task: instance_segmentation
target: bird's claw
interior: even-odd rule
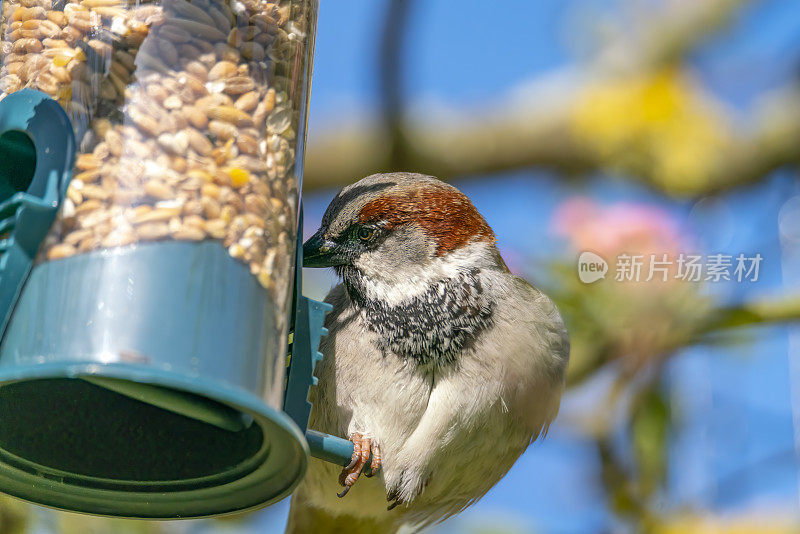
[[[356,482],[371,456],[373,457],[370,463],[370,472],[364,475],[370,477],[374,476],[380,468],[382,463],[380,447],[370,438],[358,433],[353,433],[350,438],[354,445],[354,451],[350,463],[344,467],[339,477],[339,484],[345,487],[341,492],[336,495],[341,498],[345,496]]]
[[[400,505],[408,505],[415,500],[418,495],[421,494],[430,482],[430,475],[421,484],[417,486],[405,484],[398,482],[395,486],[388,490],[386,499],[389,504],[386,511],[394,510],[393,509]]]
[[[398,497],[400,492],[399,489],[394,489],[387,493],[387,502],[391,503],[387,506],[387,512],[393,509],[399,505],[403,503],[402,499]]]

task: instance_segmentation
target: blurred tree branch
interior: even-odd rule
[[[655,16],[644,17],[638,34],[644,37],[641,47],[634,47],[624,38],[619,44],[627,50],[627,55],[636,57],[640,67],[644,67],[681,61],[710,35],[726,27],[738,10],[754,0],[707,0],[700,2],[679,2],[667,3],[666,9]],[[653,7],[648,4],[643,8],[650,11]]]
[[[466,118],[446,124],[438,123],[402,127],[403,137],[408,141],[402,169],[428,173],[444,179],[539,166],[560,170],[589,170],[589,160],[558,120],[547,124],[513,115],[500,116],[484,113],[481,119]],[[380,124],[368,124],[323,140],[314,145],[306,165],[304,184],[306,190],[328,187],[339,187],[371,173],[399,169],[393,165],[392,151],[387,148],[389,139],[383,132]]]
[[[736,306],[730,306],[719,309],[712,322],[706,325],[704,330],[709,333],[727,329],[740,327],[787,323],[800,321],[800,295],[791,295],[768,299],[761,299],[750,302],[746,302]]]
[[[624,32],[602,46],[595,59],[573,77],[571,85],[515,102],[509,110],[493,107],[445,117],[414,118],[406,112],[403,99],[402,60],[410,0],[389,0],[381,45],[380,83],[383,105],[381,120],[341,125],[331,135],[311,142],[304,177],[305,190],[340,187],[370,173],[395,170],[414,170],[449,180],[523,169],[543,169],[572,177],[586,177],[598,171],[612,171],[675,195],[705,195],[756,182],[773,170],[800,163],[800,145],[794,142],[800,134],[800,89],[794,88],[773,96],[752,113],[748,134],[735,136],[730,126],[736,119],[718,109],[719,104],[691,83],[677,65],[708,34],[725,26],[745,0],[714,0],[680,3],[659,17],[652,14],[634,36]],[[637,122],[625,119],[638,113],[643,116]],[[620,125],[607,126],[618,117]]]
[[[682,348],[707,341],[713,337],[735,328],[788,324],[800,322],[800,294],[796,294],[774,298],[762,298],[731,306],[720,307],[708,315],[708,319],[697,324],[694,332],[684,336],[677,336],[669,346],[664,347],[664,352],[668,354],[674,353]],[[568,388],[578,386],[591,377],[602,367],[612,360],[613,347],[596,346],[597,356],[585,365],[579,366],[571,365],[567,377]],[[598,337],[594,340],[599,343],[602,338]]]
[[[369,174],[394,170],[412,170],[433,175],[446,180],[524,169],[538,168],[574,176],[610,169],[604,155],[592,151],[588,143],[578,138],[570,124],[568,110],[549,112],[542,110],[518,110],[505,113],[477,112],[442,123],[438,121],[403,126],[399,135],[406,140],[402,160],[398,158],[380,124],[353,125],[313,144],[305,170],[304,189],[309,190],[340,187]],[[745,138],[734,139],[717,154],[716,162],[699,182],[674,186],[654,175],[646,157],[635,167],[637,174],[626,173],[631,180],[638,180],[672,194],[704,195],[756,182],[772,171],[787,165],[800,165],[800,145],[794,141],[800,137],[800,91],[792,91],[786,94],[774,96],[755,117],[756,128]],[[778,117],[775,110],[783,110]]]
[[[409,157],[408,145],[402,125],[402,115],[405,109],[403,78],[403,63],[407,32],[408,16],[414,0],[389,0],[384,20],[380,53],[378,57],[378,67],[382,107],[383,121],[389,141],[388,164],[391,168],[400,168]]]

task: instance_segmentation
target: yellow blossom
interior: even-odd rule
[[[678,192],[689,192],[705,183],[717,163],[716,157],[727,140],[727,133],[724,123],[702,96],[690,76],[676,68],[665,68],[659,71],[643,73],[599,81],[590,85],[579,98],[572,115],[572,126],[577,138],[599,154],[610,168],[647,175],[667,189]]]

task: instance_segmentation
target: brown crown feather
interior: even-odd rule
[[[391,229],[404,224],[415,223],[437,241],[437,257],[462,247],[472,240],[488,241],[494,243],[496,239],[493,231],[468,198],[456,189],[443,186],[426,186],[410,191],[380,197],[367,203],[359,212],[359,222],[363,224],[384,221],[384,228]]]

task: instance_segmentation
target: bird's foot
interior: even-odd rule
[[[341,492],[336,495],[341,498],[345,496],[358,479],[362,471],[370,459],[370,454],[372,455],[372,459],[370,463],[370,471],[364,474],[368,477],[374,476],[380,468],[382,463],[380,447],[370,438],[359,433],[353,433],[350,438],[354,445],[354,450],[350,464],[344,467],[339,477],[339,484],[345,487]]]

